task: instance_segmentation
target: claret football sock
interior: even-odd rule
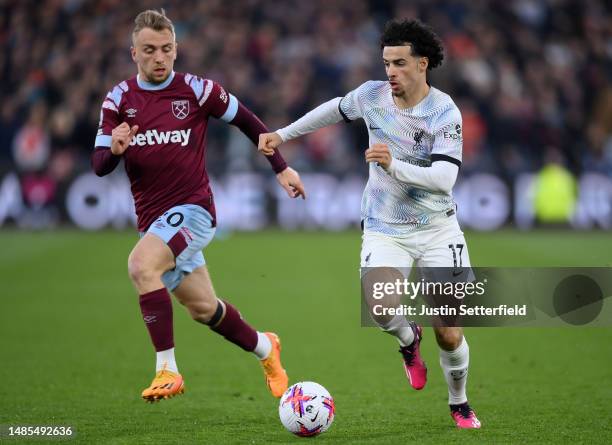
[[[215,324],[211,323],[210,328],[214,331],[223,336],[229,341],[237,345],[243,349],[250,352],[254,351],[258,343],[258,333],[248,324],[243,320],[241,315],[236,308],[226,301],[219,301],[219,305],[224,305],[225,309],[219,321]]]
[[[469,347],[464,337],[459,347],[453,351],[440,350],[440,363],[446,380],[448,385],[449,399],[449,404],[454,405],[464,404],[467,401],[466,388],[469,360]]]
[[[140,295],[139,301],[143,319],[148,330],[156,351],[166,351],[174,347],[173,334],[173,315],[172,304],[169,293],[166,288],[162,288],[145,294]]]

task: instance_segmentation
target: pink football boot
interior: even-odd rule
[[[457,427],[463,429],[477,429],[481,428],[481,424],[474,412],[466,401],[465,403],[457,405],[450,405],[451,416],[455,422]]]
[[[399,351],[403,357],[405,371],[412,387],[417,390],[421,390],[425,385],[427,381],[427,368],[420,355],[420,350],[419,348],[422,337],[422,328],[413,322],[410,322],[410,326],[414,333],[414,341],[408,346],[400,347]]]

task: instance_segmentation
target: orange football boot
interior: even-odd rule
[[[164,368],[157,373],[150,386],[142,391],[142,398],[149,402],[155,402],[164,399],[168,399],[184,393],[184,382],[182,377],[180,374],[169,371]]]
[[[274,333],[267,332],[263,334],[269,338],[272,345],[271,351],[269,355],[266,359],[261,360],[261,362],[265,376],[267,386],[274,397],[280,398],[287,389],[288,387],[288,377],[286,372],[281,363],[280,359],[281,345],[279,337]]]

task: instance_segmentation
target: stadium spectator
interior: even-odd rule
[[[273,127],[293,120],[324,99],[351,89],[368,78],[383,78],[376,39],[383,23],[391,17],[419,17],[441,31],[448,50],[444,66],[431,81],[469,106],[470,112],[463,129],[470,140],[466,147],[466,167],[512,176],[521,171],[537,171],[544,163],[544,146],[556,146],[573,173],[592,167],[612,174],[612,130],[608,121],[612,72],[612,6],[603,0],[526,0],[490,3],[465,0],[418,0],[411,2],[365,0],[257,1],[224,1],[168,0],[164,7],[175,20],[181,53],[176,69],[197,72],[207,67],[205,75],[224,84]],[[60,151],[65,164],[85,168],[98,119],[98,104],[115,79],[133,76],[125,30],[131,28],[134,14],[147,6],[145,0],[126,3],[115,0],[9,0],[1,3],[0,68],[3,79],[0,89],[0,169],[13,159],[11,148],[38,103],[46,108],[43,124],[50,135],[50,163]],[[300,169],[351,171],[359,165],[367,135],[359,129],[348,127],[334,132],[333,137],[340,138],[341,155],[329,153],[327,141],[300,141],[310,146],[286,155]],[[223,126],[210,128],[210,168],[220,174],[225,168],[264,169],[268,167]]]

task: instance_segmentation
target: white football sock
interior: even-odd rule
[[[395,315],[392,319],[386,326],[380,326],[383,331],[391,335],[395,336],[398,340],[401,346],[408,346],[413,343],[414,339],[414,333],[408,322],[405,317],[400,315]]]
[[[156,373],[164,369],[177,373],[178,373],[178,369],[175,358],[174,349],[175,348],[171,348],[166,350],[157,352],[156,355]]]
[[[269,338],[264,334],[258,331],[257,333],[258,337],[258,341],[256,346],[253,352],[260,360],[266,359],[269,355],[272,349],[272,345]]]
[[[449,404],[461,404],[467,402],[466,389],[469,361],[469,348],[466,340],[464,336],[459,347],[453,351],[440,350],[440,364],[448,385],[449,399]]]

